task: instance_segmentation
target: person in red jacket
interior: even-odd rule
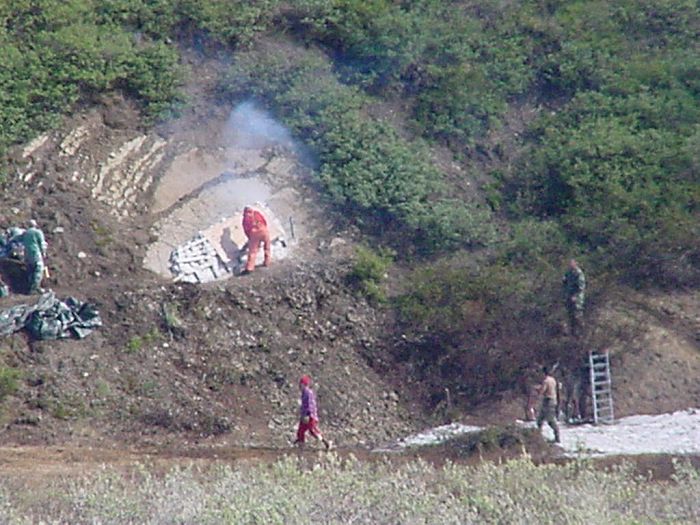
[[[319,422],[317,404],[315,395],[312,389],[310,388],[311,380],[307,374],[300,378],[299,385],[301,395],[300,418],[295,443],[302,449],[305,441],[305,435],[307,431],[315,438],[322,441],[327,451],[331,449],[332,442],[324,438],[318,426]]]
[[[246,206],[243,212],[243,219],[242,223],[245,234],[248,239],[248,256],[246,266],[243,273],[249,273],[254,270],[260,243],[264,243],[264,267],[270,266],[271,248],[270,237],[265,217],[258,211]]]

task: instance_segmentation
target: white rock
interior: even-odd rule
[[[346,241],[340,237],[336,237],[331,240],[331,241],[328,248],[332,249],[338,246],[345,245]]]

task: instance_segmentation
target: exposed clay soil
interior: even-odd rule
[[[38,447],[3,450],[4,468],[18,468],[44,454],[43,464],[49,471],[56,462],[70,469],[74,456],[96,448],[95,461],[117,462],[154,451],[227,448],[238,454],[268,457],[259,447],[286,450],[295,430],[299,374],[310,373],[315,379],[321,406],[322,427],[340,446],[362,451],[438,421],[443,417],[422,401],[419,383],[388,361],[392,320],[358,296],[345,281],[358,234],[328,210],[313,185],[309,169],[291,151],[267,150],[267,161],[292,162],[299,168],[278,187],[293,190],[286,204],[297,206],[303,234],[291,257],[251,275],[199,286],[176,284],[143,268],[144,257],[159,233],[154,227],[169,209],[151,213],[159,181],[176,160],[196,148],[203,158],[216,158],[222,147],[221,128],[232,108],[218,103],[211,94],[217,63],[199,61],[190,88],[194,101],[179,119],[153,130],[142,127],[136,107],[118,95],[105,98],[102,105],[81,109],[56,130],[13,154],[17,175],[5,188],[0,220],[3,228],[37,218],[49,241],[50,286],[61,297],[73,295],[98,305],[105,326],[81,341],[34,342],[21,332],[0,341],[2,363],[25,371],[18,390],[4,399],[0,416],[4,446]],[[597,311],[593,327],[616,335],[612,347],[614,391],[618,415],[665,412],[700,405],[700,294],[694,290],[671,293],[626,293],[612,298]],[[523,416],[524,397],[516,385],[499,399],[458,414],[457,419],[478,423],[504,423]],[[0,301],[0,307],[37,299],[25,295],[18,265],[4,262],[2,271],[16,295]],[[197,194],[196,188],[170,206],[175,209]],[[251,167],[274,179],[274,168]]]

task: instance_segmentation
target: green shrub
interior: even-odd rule
[[[141,102],[147,116],[152,119],[165,116],[181,102],[180,84],[183,73],[178,65],[179,51],[170,41],[171,37],[201,34],[203,39],[234,46],[248,44],[255,35],[269,27],[279,1],[269,0],[255,2],[210,0],[156,0],[108,0],[101,2],[86,0],[59,1],[55,0],[19,0],[0,4],[0,121],[0,153],[13,144],[25,141],[55,124],[59,116],[70,111],[78,100],[90,100],[100,93],[120,88]]]
[[[44,0],[33,2],[21,0],[0,6],[0,49],[0,119],[4,123],[0,130],[0,151],[15,143],[27,140],[39,132],[55,124],[60,115],[69,111],[79,99],[89,100],[99,93],[122,88],[141,101],[147,114],[155,117],[168,109],[179,97],[178,54],[176,48],[146,37],[137,38],[135,34],[121,25],[122,19],[104,16],[104,6],[97,10],[89,0],[74,0],[67,2]]]
[[[376,252],[366,247],[358,247],[353,265],[348,277],[350,284],[355,287],[358,291],[372,302],[377,303],[382,303],[386,301],[386,295],[381,283],[386,279],[387,272],[392,263],[395,254],[392,250],[380,249]]]
[[[154,328],[142,336],[140,335],[135,335],[130,338],[127,343],[125,349],[127,353],[137,353],[144,349],[144,346],[156,342],[160,338],[160,334],[157,329]]]
[[[139,53],[126,64],[126,78],[122,81],[125,91],[144,103],[147,114],[150,118],[163,118],[179,103],[183,100],[179,90],[182,72],[177,65],[178,54],[176,49],[163,43],[155,43],[141,49]]]
[[[177,35],[189,44],[204,43],[235,46],[244,46],[250,43],[254,36],[269,27],[276,12],[276,7],[281,3],[277,0],[259,0],[252,2],[237,0],[105,0],[98,3],[96,9],[101,21],[118,23],[134,31],[142,32],[156,40],[161,41]],[[201,42],[205,38],[209,42]]]
[[[648,279],[655,273],[656,263],[645,255],[657,251],[681,254],[692,248],[698,197],[697,172],[694,173],[692,154],[686,144],[693,140],[688,115],[698,115],[699,110],[679,95],[672,107],[665,94],[649,95],[644,93],[637,96],[614,97],[597,94],[580,95],[560,114],[545,118],[539,123],[530,155],[523,160],[518,175],[504,185],[514,212],[520,216],[555,217],[570,239],[596,254],[596,263],[602,269],[625,268],[625,261],[635,264],[634,278]],[[678,226],[674,238],[682,241],[673,248],[659,233],[669,230],[671,220]],[[658,112],[666,107],[664,118]]]
[[[18,390],[20,381],[23,375],[22,371],[15,368],[4,366],[0,366],[0,402],[6,397],[13,394]]]
[[[557,111],[545,112],[532,124],[526,137],[526,148],[515,169],[502,179],[503,197],[501,204],[516,218],[534,217],[557,222],[569,246],[590,254],[598,273],[616,274],[631,283],[686,284],[700,283],[700,275],[691,267],[700,255],[692,239],[697,236],[698,168],[693,147],[700,119],[697,77],[700,63],[690,27],[700,22],[700,12],[685,0],[670,0],[657,6],[649,2],[597,3],[595,8],[582,1],[554,7],[548,19],[555,23],[549,57],[535,59],[540,77],[554,71],[546,63],[556,64],[556,75],[546,79],[549,90],[564,98]]]
[[[518,307],[533,301],[536,291],[531,288],[529,282],[517,268],[493,261],[483,264],[471,262],[469,254],[461,254],[454,259],[442,261],[419,268],[410,277],[411,286],[409,291],[398,300],[398,306],[401,317],[412,331],[445,337],[446,342],[460,342],[463,336],[473,330],[488,331],[490,327],[497,326],[506,315],[511,316],[518,312]]]
[[[253,2],[242,0],[186,0],[178,2],[173,2],[173,8],[179,18],[178,22],[181,26],[189,24],[195,27],[191,29],[205,31],[209,36],[217,41],[233,46],[242,47],[249,45],[255,36],[270,27],[277,6],[281,3],[280,0],[257,0]]]
[[[518,41],[499,32],[484,31],[484,22],[464,11],[463,7],[451,3],[429,2],[402,4],[380,1],[367,3],[353,0],[340,0],[329,2],[307,0],[297,3],[289,24],[302,39],[320,43],[339,58],[337,67],[343,78],[364,88],[374,94],[391,97],[398,93],[409,94],[418,128],[424,136],[450,144],[457,152],[465,145],[473,145],[475,138],[484,134],[504,110],[506,94],[520,93],[529,86],[525,58],[519,51]]]
[[[459,63],[450,67],[426,67],[427,73],[423,75],[420,91],[416,97],[414,116],[423,128],[426,135],[452,146],[455,150],[465,145],[470,145],[497,121],[499,115],[505,111],[506,105],[505,100],[493,87],[487,78],[485,68],[467,63]]]
[[[132,337],[131,337],[127,343],[126,348],[127,353],[135,353],[141,350],[143,346],[144,342],[143,338],[137,335]]]

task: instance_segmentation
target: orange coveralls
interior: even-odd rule
[[[244,231],[248,239],[248,256],[245,271],[250,272],[254,270],[260,243],[264,243],[264,266],[270,266],[271,248],[270,237],[266,221],[264,217],[259,211],[249,208],[245,208],[242,223]]]

